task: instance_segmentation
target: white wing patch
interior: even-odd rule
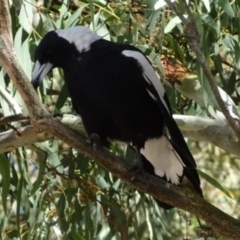
[[[157,98],[147,89],[146,89],[151,98],[155,101],[157,101]]]
[[[144,76],[143,76],[146,81],[149,82],[149,80],[158,93],[161,100],[168,112],[170,112],[170,111],[164,99],[163,99],[165,92],[165,91],[160,81],[160,79],[156,73],[151,65],[146,58],[141,52],[130,50],[125,50],[121,53],[124,55],[128,57],[132,57],[136,59],[142,67]],[[150,96],[152,97],[151,94]]]
[[[141,154],[143,154],[150,163],[154,166],[155,174],[161,177],[166,177],[167,181],[177,185],[180,184],[179,179],[183,174],[183,172],[185,165],[182,161],[180,157],[173,147],[171,143],[167,137],[163,135],[162,137],[158,138],[150,139],[145,142],[144,148],[140,150]]]
[[[68,42],[73,43],[74,43],[78,51],[81,52],[89,50],[91,43],[93,43],[95,41],[100,39],[101,37],[91,31],[88,27],[80,26],[74,26],[76,27],[71,27],[66,29],[62,29],[56,30],[56,32],[60,37],[65,38]]]

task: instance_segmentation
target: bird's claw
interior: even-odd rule
[[[135,160],[130,166],[128,169],[128,171],[134,171],[138,172],[145,171],[143,169],[143,165],[142,164],[139,160]]]
[[[101,148],[100,136],[97,134],[93,133],[93,135],[92,133],[86,141],[87,143],[92,145],[95,152],[96,151],[97,151],[100,146]]]
[[[132,165],[130,165],[130,167],[128,169],[129,172],[133,172],[133,177],[132,175],[131,181],[134,181],[135,180],[137,175],[139,175],[143,176],[144,180],[148,183],[146,184],[149,184],[148,177],[145,171],[144,170],[142,162],[137,159],[137,160],[134,161]]]

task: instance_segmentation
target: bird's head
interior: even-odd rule
[[[41,41],[36,50],[35,55],[35,64],[32,75],[32,79],[31,81],[34,87],[37,88],[43,79],[52,69],[56,67],[65,68],[70,65],[71,65],[72,61],[76,59],[80,53],[89,50],[91,43],[101,38],[92,32],[89,28],[81,26],[71,27],[72,28],[51,31],[46,34]]]

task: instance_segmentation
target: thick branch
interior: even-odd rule
[[[4,0],[6,1],[1,1],[0,8],[0,34],[1,36],[4,40],[7,48],[12,49],[13,47],[12,36],[12,32],[10,14],[10,10],[8,1]]]
[[[173,83],[176,90],[186,97],[193,100],[201,106],[201,107],[206,108],[206,105],[204,101],[203,94],[203,90],[199,82],[198,77],[194,74],[192,74],[187,76],[183,79],[181,79],[180,84],[177,82]],[[224,90],[219,87],[218,87],[221,97],[224,102],[224,103],[230,114],[234,119],[239,119],[240,117],[240,116],[234,102],[231,98]],[[221,114],[222,121],[226,124],[227,124],[226,118],[224,116],[220,111],[219,107],[215,105],[217,104],[213,100],[212,102],[210,98],[208,104],[216,109],[215,114],[213,114],[210,112],[208,113],[212,115],[213,118],[218,118],[220,117],[218,116],[216,117],[217,113],[219,115]]]
[[[28,145],[34,144],[34,143],[46,141],[51,139],[54,137],[51,133],[47,132],[39,131],[32,125],[28,125],[17,129],[19,131],[17,132],[13,130],[10,130],[3,132],[0,133],[0,153],[4,153],[5,152],[14,150],[14,149]],[[62,118],[61,117],[61,122],[65,125],[70,127],[75,130],[82,133],[82,134],[86,134],[80,117],[72,116],[73,115],[64,114]]]
[[[196,55],[196,57],[199,63],[202,68],[204,73],[207,78],[210,85],[213,93],[218,103],[221,110],[228,122],[231,127],[234,131],[238,139],[240,140],[240,129],[238,125],[229,112],[224,103],[219,92],[218,87],[214,78],[207,64],[207,62],[203,54],[200,49],[200,38],[199,33],[190,9],[186,2],[182,1],[184,2],[185,9],[188,15],[188,19],[183,16],[184,15],[180,13],[175,6],[170,0],[166,0],[166,2],[171,9],[173,9],[178,16],[186,27],[187,31],[187,34],[190,40],[190,44],[192,49]]]
[[[174,118],[182,132],[185,137],[198,141],[203,141],[212,143],[212,144],[221,148],[232,154],[240,156],[240,152],[239,143],[235,141],[235,135],[231,128],[224,121],[217,119],[204,118],[192,116],[178,115],[174,115]]]
[[[235,155],[240,156],[240,150],[238,142],[235,141],[235,135],[230,127],[223,121],[216,119],[204,118],[192,116],[178,115],[174,115],[174,118],[185,137],[193,140],[210,142],[215,145]],[[33,125],[29,125],[18,129],[21,134],[13,130],[8,131],[0,133],[0,153],[12,150],[22,146],[44,141],[54,138],[50,133],[37,132]],[[85,134],[84,127],[80,117],[67,114],[65,114],[60,118],[59,116],[58,118],[63,124],[75,130]],[[16,120],[13,115],[10,117],[6,117],[7,120]],[[4,117],[0,123],[5,122]]]
[[[107,150],[101,149],[96,153],[89,144],[86,143],[86,139],[77,133],[66,127],[56,120],[52,118],[48,118],[40,121],[40,128],[44,129],[60,139],[69,145],[73,147],[78,151],[83,153],[90,158],[95,160],[100,165],[120,178],[138,189],[151,195],[162,201],[192,213],[204,220],[211,226],[215,235],[220,235],[228,238],[229,239],[239,239],[240,233],[240,222],[226,214],[209,203],[197,194],[195,194],[193,190],[186,187],[182,188],[177,187],[149,175],[149,184],[143,179],[141,174],[137,175],[134,182],[131,181],[133,175],[127,170],[129,166],[116,156],[112,154]]]
[[[39,101],[38,97],[29,80],[26,81],[24,80],[28,78],[24,72],[18,62],[16,56],[13,51],[7,48],[7,46],[3,40],[4,39],[0,38],[0,61],[2,65],[5,69],[9,76],[20,93],[29,111],[29,114],[32,121],[36,121],[35,120],[43,117],[44,116],[50,116],[50,115],[45,108]]]
[[[9,5],[7,0],[0,0],[0,35],[1,33],[0,42],[0,62],[5,69],[9,76],[20,93],[24,101],[28,108],[31,119],[33,121],[40,118],[44,116],[49,116],[49,114],[46,110],[44,106],[40,103],[38,98],[30,82],[24,80],[28,78],[20,66],[13,48],[11,21],[9,9]]]

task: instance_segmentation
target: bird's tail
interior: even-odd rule
[[[185,175],[193,185],[197,192],[202,195],[202,191],[201,191],[199,178],[195,166],[187,164],[189,162],[184,160],[184,152],[170,140],[166,135],[160,136],[162,137],[147,140],[145,143],[144,148],[141,149],[141,153],[143,157],[144,170],[147,172],[175,185],[180,185],[181,181]],[[157,201],[160,206],[167,209],[174,207],[167,204]]]

